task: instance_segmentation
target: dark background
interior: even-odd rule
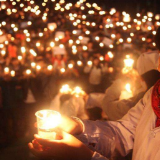
[[[145,9],[147,11],[151,11],[155,13],[160,13],[160,0],[87,0],[87,2],[94,3],[94,2],[96,3],[104,6],[104,8],[109,9],[112,7],[114,7],[119,10],[121,11],[125,11],[124,10],[132,14],[134,14],[142,10],[143,9]],[[78,0],[66,0],[66,2],[75,2]]]

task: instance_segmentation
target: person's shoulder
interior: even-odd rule
[[[159,54],[158,50],[153,50],[155,51],[144,52],[143,55],[144,55],[157,54]]]

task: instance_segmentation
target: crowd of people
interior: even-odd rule
[[[160,24],[160,14],[154,14],[148,11],[143,11],[132,16],[124,11],[122,13],[113,8],[107,10],[95,3],[91,4],[84,0],[80,0],[74,4],[65,2],[64,0],[56,1],[57,0],[31,1],[24,0],[22,1],[7,1],[1,2],[0,33],[0,115],[4,121],[0,121],[0,145],[14,139],[26,135],[33,124],[35,118],[34,113],[38,110],[46,108],[51,108],[60,112],[68,116],[76,116],[83,119],[97,120],[98,119],[117,120],[123,117],[144,95],[156,82],[159,78],[159,73],[157,70],[159,53],[156,48],[156,42],[154,37]],[[60,88],[65,84],[67,84],[72,88],[79,86],[84,90],[85,94],[78,97],[71,93],[59,93]],[[125,85],[129,82],[129,89],[125,90]],[[129,66],[125,63],[125,59],[129,60]]]

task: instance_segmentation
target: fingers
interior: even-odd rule
[[[35,138],[38,142],[39,143],[44,146],[53,147],[59,144],[58,140],[54,140],[44,139],[38,136],[39,135],[34,135]]]
[[[50,152],[47,150],[45,150],[41,151],[33,147],[35,146],[31,143],[29,143],[28,146],[30,150],[33,155],[42,159],[52,159],[55,157],[53,156],[52,156]]]

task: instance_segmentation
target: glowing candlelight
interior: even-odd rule
[[[132,40],[129,36],[127,39],[128,44],[129,43],[133,42],[132,41]]]
[[[68,64],[68,68],[71,69],[73,68],[73,64]]]
[[[104,57],[102,56],[100,56],[99,59],[100,61],[104,61]]]
[[[82,66],[82,62],[81,61],[77,61],[77,65],[80,66]]]
[[[35,68],[36,67],[36,63],[34,62],[32,62],[31,65],[32,68]]]
[[[53,68],[53,66],[52,65],[48,65],[47,68],[50,72]]]
[[[15,77],[15,71],[13,69],[11,72],[11,76],[14,77]]]
[[[4,73],[7,74],[8,74],[10,70],[9,67],[5,67],[4,69]]]
[[[132,97],[133,97],[133,93],[131,89],[131,86],[128,82],[125,86],[124,90],[121,91],[120,100],[124,99],[128,99]]]
[[[39,65],[37,65],[36,68],[39,72],[41,70],[41,66]]]
[[[21,61],[22,60],[22,56],[18,56],[18,60]]]
[[[23,53],[27,52],[26,51],[25,47],[21,47],[21,52]]]
[[[40,47],[41,43],[40,45],[40,42],[37,42],[36,45],[36,47]]]
[[[110,51],[107,53],[109,57],[110,58],[112,59],[114,56],[112,52]]]
[[[78,86],[74,88],[72,94],[76,96],[77,97],[83,96],[85,93],[82,89],[82,88]]]
[[[60,71],[62,73],[66,72],[65,71],[65,68],[61,68]]]
[[[87,62],[88,66],[92,66],[92,61],[89,61]]]
[[[101,46],[99,47],[104,47],[104,43],[101,42],[99,45]]]
[[[54,42],[50,42],[50,46],[53,47],[55,46],[55,43]]]
[[[129,71],[133,69],[134,60],[130,58],[129,54],[128,56],[127,54],[126,59],[124,59],[124,63],[125,65],[122,71],[123,74],[125,74],[129,72]]]
[[[6,52],[5,50],[2,50],[1,53],[2,56],[5,56]]]
[[[68,84],[66,84],[62,86],[60,90],[60,93],[67,94],[71,93],[72,91],[72,90]]]
[[[29,69],[27,69],[26,72],[27,75],[30,75],[31,74],[31,70]]]
[[[41,138],[50,139],[55,139],[56,137],[56,133],[54,132],[54,128],[56,128],[61,122],[61,117],[60,113],[52,110],[39,110],[41,111],[37,111],[35,114],[37,118],[37,122],[38,134]]]

